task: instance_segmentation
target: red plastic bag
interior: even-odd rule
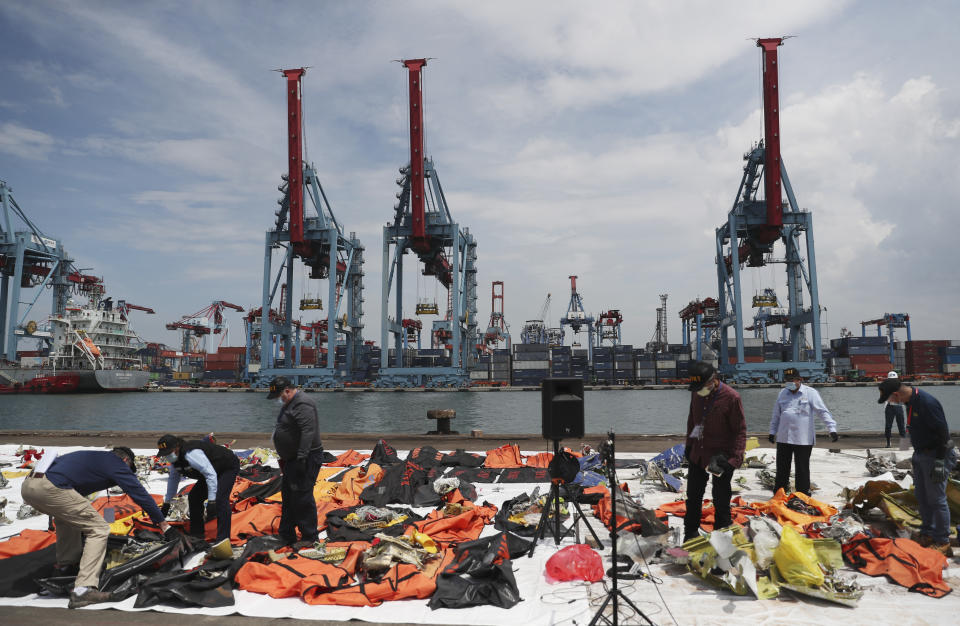
[[[549,558],[546,564],[545,573],[546,580],[551,583],[575,580],[584,580],[590,582],[596,582],[602,580],[604,576],[604,571],[601,556],[587,545],[577,544],[563,548]]]

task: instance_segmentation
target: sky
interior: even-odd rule
[[[960,76],[952,55],[960,7],[951,2],[837,1],[716,3],[711,1],[509,2],[61,2],[41,1],[0,3],[0,175],[31,219],[46,235],[60,239],[79,265],[104,279],[109,296],[156,309],[156,315],[133,312],[133,327],[144,339],[178,345],[178,336],[163,326],[223,299],[247,308],[260,306],[266,230],[272,226],[286,161],[286,100],[281,68],[309,67],[302,83],[306,147],[338,220],[365,245],[365,338],[380,341],[382,227],[393,218],[397,172],[408,161],[407,76],[397,59],[429,57],[423,80],[427,154],[433,158],[454,219],[478,240],[478,309],[482,327],[491,314],[491,281],[505,281],[505,316],[515,340],[551,294],[548,318],[554,327],[567,310],[573,274],[587,313],[621,310],[623,343],[641,346],[653,337],[660,294],[668,294],[668,340],[680,343],[679,309],[694,299],[717,296],[714,230],[725,222],[742,176],[743,157],[763,135],[759,37],[793,36],[779,50],[782,155],[799,204],[812,213],[824,337],[889,313],[909,313],[913,339],[960,338],[956,248],[960,222]],[[744,270],[744,307],[751,316],[749,296],[769,286],[786,298],[783,264]],[[445,290],[415,276],[409,260],[405,302],[434,298],[445,308]],[[241,314],[226,312],[230,345],[243,344]],[[294,292],[327,292],[296,271]],[[304,322],[320,317],[303,310]]]

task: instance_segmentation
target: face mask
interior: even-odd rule
[[[175,463],[178,459],[178,455],[175,453],[170,453],[166,458],[168,463]]]
[[[698,390],[694,393],[701,397],[705,397],[709,396],[713,389],[711,383]]]
[[[278,397],[276,400],[276,402],[279,406],[283,406],[284,404],[283,398],[282,397]]]
[[[799,383],[791,381],[789,382],[784,383],[784,388],[789,390],[792,391],[798,391],[800,387],[800,383]]]

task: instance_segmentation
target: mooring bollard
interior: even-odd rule
[[[436,430],[427,432],[428,435],[438,434],[442,435],[451,434],[458,434],[457,431],[450,431],[450,420],[456,418],[456,411],[452,409],[433,409],[427,411],[427,418],[437,420]]]

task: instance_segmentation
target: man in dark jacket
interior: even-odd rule
[[[957,455],[949,435],[949,430],[942,405],[935,397],[920,389],[904,383],[898,378],[887,378],[879,384],[880,396],[878,403],[895,402],[904,404],[907,415],[907,428],[914,452],[912,458],[914,488],[922,524],[917,540],[921,545],[937,550],[949,558],[953,554],[950,542],[950,513],[946,493],[947,480],[957,461]]]
[[[281,483],[282,508],[278,534],[284,540],[299,547],[314,543],[318,540],[317,511],[313,490],[322,465],[323,449],[320,433],[316,405],[286,377],[276,376],[271,383],[268,399],[278,399],[282,405],[273,434],[273,443],[278,455],[282,472]],[[300,542],[297,541],[297,528],[300,532]]]
[[[230,496],[240,468],[239,460],[233,452],[225,447],[203,440],[186,440],[167,433],[159,439],[157,456],[162,457],[170,464],[166,495],[161,510],[165,516],[169,511],[171,501],[176,495],[182,477],[197,479],[188,495],[189,511],[189,531],[191,535],[204,537],[204,520],[217,519],[217,530],[216,543],[230,538],[232,510]]]
[[[66,572],[76,565],[79,569],[68,607],[77,608],[110,600],[110,593],[98,591],[98,586],[103,562],[105,557],[110,526],[85,496],[119,485],[165,533],[170,528],[156,503],[140,483],[135,473],[135,456],[129,447],[117,447],[110,451],[77,451],[58,456],[50,453],[38,462],[33,471],[23,482],[21,492],[24,502],[41,512],[53,517],[56,525],[58,570]]]
[[[712,499],[715,510],[715,530],[732,524],[730,500],[732,495],[731,482],[734,469],[742,464],[746,441],[746,427],[742,404],[739,394],[717,378],[715,368],[707,362],[695,361],[690,366],[690,382],[691,400],[687,422],[687,435],[684,455],[688,462],[687,497],[684,525],[684,542],[697,537],[701,521],[703,497],[708,479],[712,474]]]

